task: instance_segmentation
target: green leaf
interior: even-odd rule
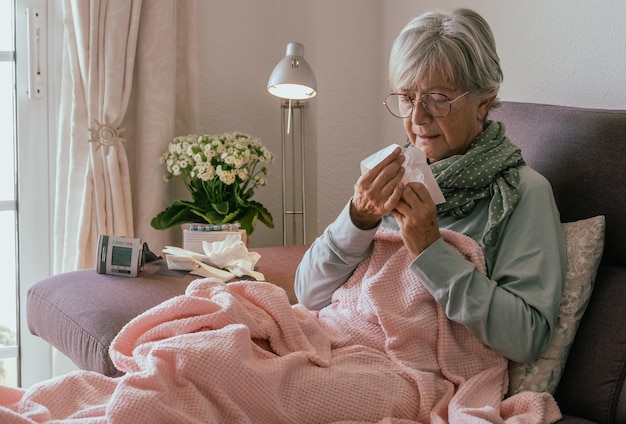
[[[153,228],[163,230],[175,226],[194,221],[196,215],[193,213],[193,209],[188,202],[176,200],[173,204],[160,213],[151,220],[151,225]]]
[[[255,208],[250,208],[238,219],[242,229],[246,231],[247,235],[251,235],[255,228],[257,219],[258,213]]]
[[[221,215],[227,215],[229,212],[229,205],[227,201],[222,201],[224,202],[216,203],[212,203],[211,206],[213,210],[214,210]]]
[[[250,201],[251,206],[255,208],[258,213],[258,219],[265,225],[272,230],[274,227],[273,218],[271,214],[261,203],[254,201]]]
[[[235,202],[238,207],[244,209],[248,206],[248,202],[245,197],[242,197],[239,192],[235,192]]]
[[[194,202],[175,200],[173,204],[153,218],[151,222],[152,227],[156,229],[166,229],[171,227],[194,222],[204,222],[212,224],[220,224],[238,221],[243,229],[250,235],[254,230],[258,220],[270,228],[274,228],[274,224],[273,219],[270,213],[261,203],[251,200],[241,200],[241,204],[235,207],[233,212],[229,212],[232,207],[225,201],[218,204],[213,204],[206,202]]]

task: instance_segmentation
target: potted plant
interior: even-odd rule
[[[258,220],[270,228],[274,228],[273,218],[270,213],[262,204],[251,199],[258,187],[266,185],[268,170],[265,165],[274,162],[274,155],[256,138],[242,132],[234,132],[215,135],[191,135],[175,137],[169,144],[168,149],[159,160],[166,168],[165,180],[180,177],[191,194],[192,201],[176,200],[168,207],[152,219],[151,224],[154,229],[164,229],[187,223],[225,224],[238,222],[241,228],[249,235],[253,232]]]

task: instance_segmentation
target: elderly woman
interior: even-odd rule
[[[535,359],[548,345],[554,328],[560,302],[565,272],[565,247],[559,215],[549,182],[525,164],[519,149],[507,138],[503,124],[488,120],[488,111],[498,104],[497,96],[502,74],[492,32],[483,18],[473,11],[462,9],[451,13],[439,12],[427,13],[411,21],[395,40],[389,63],[389,74],[393,93],[386,97],[385,104],[393,115],[401,119],[411,145],[423,151],[446,199],[445,204],[435,205],[426,187],[418,182],[402,183],[404,151],[400,148],[358,179],[352,198],[338,217],[310,247],[298,269],[294,287],[299,301],[310,309],[317,310],[330,303],[334,291],[346,282],[358,265],[370,253],[374,235],[380,225],[398,229],[407,248],[415,258],[408,266],[442,307],[449,319],[462,324],[480,341],[511,360],[525,362]],[[456,231],[474,239],[483,248],[488,273],[484,276],[441,239],[440,228]]]

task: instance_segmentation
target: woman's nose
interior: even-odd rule
[[[420,99],[416,99],[414,103],[411,117],[412,123],[416,125],[421,125],[429,122],[432,117],[425,109]]]

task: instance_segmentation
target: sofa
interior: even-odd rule
[[[603,214],[606,220],[604,247],[593,290],[571,347],[563,373],[555,393],[555,397],[564,415],[561,423],[626,423],[626,392],[623,387],[626,374],[626,243],[626,168],[623,163],[626,158],[626,110],[599,110],[537,104],[504,102],[500,108],[492,112],[491,118],[505,123],[508,137],[520,147],[527,163],[544,175],[552,185],[563,222],[571,222]]]
[[[574,341],[565,348],[565,365],[554,393],[563,414],[562,423],[626,423],[626,391],[623,386],[626,375],[626,204],[626,169],[622,163],[626,158],[626,111],[587,109],[540,104],[505,102],[490,114],[490,118],[504,122],[509,138],[521,148],[527,162],[545,176],[552,184],[563,223],[578,222],[594,217],[603,216],[602,242],[598,246],[598,264],[589,264],[590,294],[580,302],[576,324],[570,330]],[[169,270],[162,259],[146,265],[137,279],[98,274],[93,270],[83,270],[52,276],[34,285],[27,294],[26,310],[29,329],[65,354],[81,368],[113,376],[120,375],[108,355],[108,347],[119,330],[134,317],[165,300],[182,293],[195,277],[183,272]],[[308,246],[279,246],[253,249],[262,254],[257,266],[267,280],[284,288],[292,303],[297,302],[293,290],[293,279],[297,264]]]

